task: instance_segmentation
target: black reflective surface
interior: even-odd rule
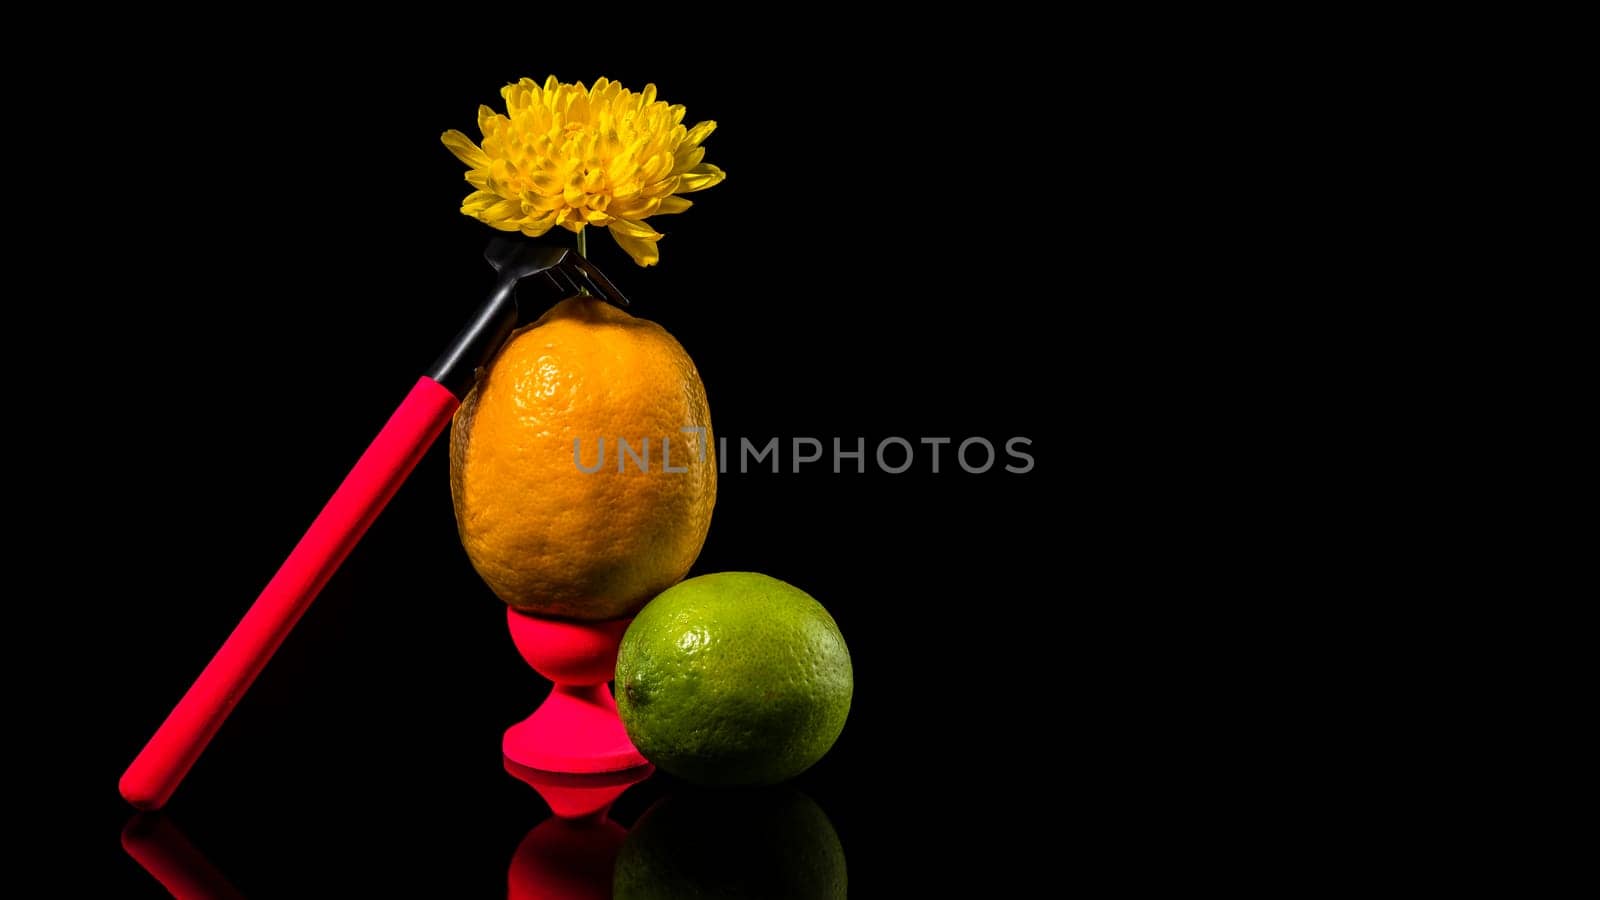
[[[510,897],[573,900],[584,898],[724,897],[841,898],[849,894],[848,860],[833,822],[817,803],[791,785],[731,791],[707,791],[680,784],[656,784],[642,789],[625,804],[584,817],[544,816],[523,834],[500,872],[438,874],[407,857],[364,856],[361,874],[307,869],[316,856],[288,859],[238,852],[229,840],[208,830],[204,851],[168,813],[135,813],[122,830],[122,849],[148,880],[144,885],[121,866],[118,894],[159,896],[163,892],[186,899],[326,893],[409,893],[425,889],[447,895],[493,895],[498,886]],[[222,868],[231,865],[242,881]]]

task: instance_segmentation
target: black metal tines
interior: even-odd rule
[[[497,236],[489,245],[484,256],[501,276],[501,283],[514,283],[539,276],[563,298],[581,293],[587,293],[619,307],[628,307],[629,301],[598,267],[571,248],[540,246],[523,239]]]

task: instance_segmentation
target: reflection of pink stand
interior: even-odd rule
[[[513,900],[611,900],[614,862],[628,832],[611,819],[575,822],[551,817],[531,830],[517,848],[508,873],[508,899]]]
[[[555,815],[532,829],[517,848],[508,872],[508,896],[514,900],[609,900],[612,896],[614,863],[628,832],[605,814],[612,802],[630,786],[649,777],[655,769],[648,764],[622,771],[585,775],[557,774],[527,769],[508,759],[504,762],[508,772],[534,787],[551,807]]]
[[[531,830],[518,847],[508,872],[508,897],[547,900],[606,900],[612,896],[613,866],[627,831],[606,815],[613,801],[632,785],[648,778],[655,769],[648,764],[622,771],[583,775],[549,773],[526,768],[507,758],[504,766],[509,773],[533,787],[550,806],[554,815]]]
[[[630,620],[582,622],[541,617],[508,609],[508,624],[515,646],[530,666],[555,684],[551,692],[532,716],[505,731],[502,747],[506,759],[521,766],[549,773],[588,774],[619,771],[643,765],[646,761],[627,737],[607,682],[612,679],[619,642]]]
[[[521,766],[508,758],[503,761],[507,772],[532,787],[547,803],[556,817],[573,820],[584,819],[598,821],[603,820],[612,803],[631,786],[647,779],[654,771],[654,767],[649,764],[615,772],[581,775],[548,772]]]

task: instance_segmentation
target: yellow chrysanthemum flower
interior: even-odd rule
[[[643,220],[653,215],[684,212],[692,203],[678,195],[701,190],[723,181],[723,170],[702,162],[705,151],[700,145],[717,125],[707,120],[687,129],[682,123],[686,108],[657,100],[654,83],[636,94],[603,77],[587,90],[582,83],[564,84],[551,75],[542,86],[528,78],[502,88],[508,116],[481,105],[477,120],[483,136],[481,147],[453,128],[442,135],[443,144],[470,168],[465,177],[476,189],[464,199],[461,211],[495,228],[538,237],[557,224],[579,234],[588,225],[607,227],[619,245],[642,267],[657,263],[660,234]]]

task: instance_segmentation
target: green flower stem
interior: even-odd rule
[[[587,225],[577,231],[576,244],[577,251],[581,257],[587,258]],[[589,290],[585,287],[580,285],[579,290],[580,294],[584,296],[590,296]]]

